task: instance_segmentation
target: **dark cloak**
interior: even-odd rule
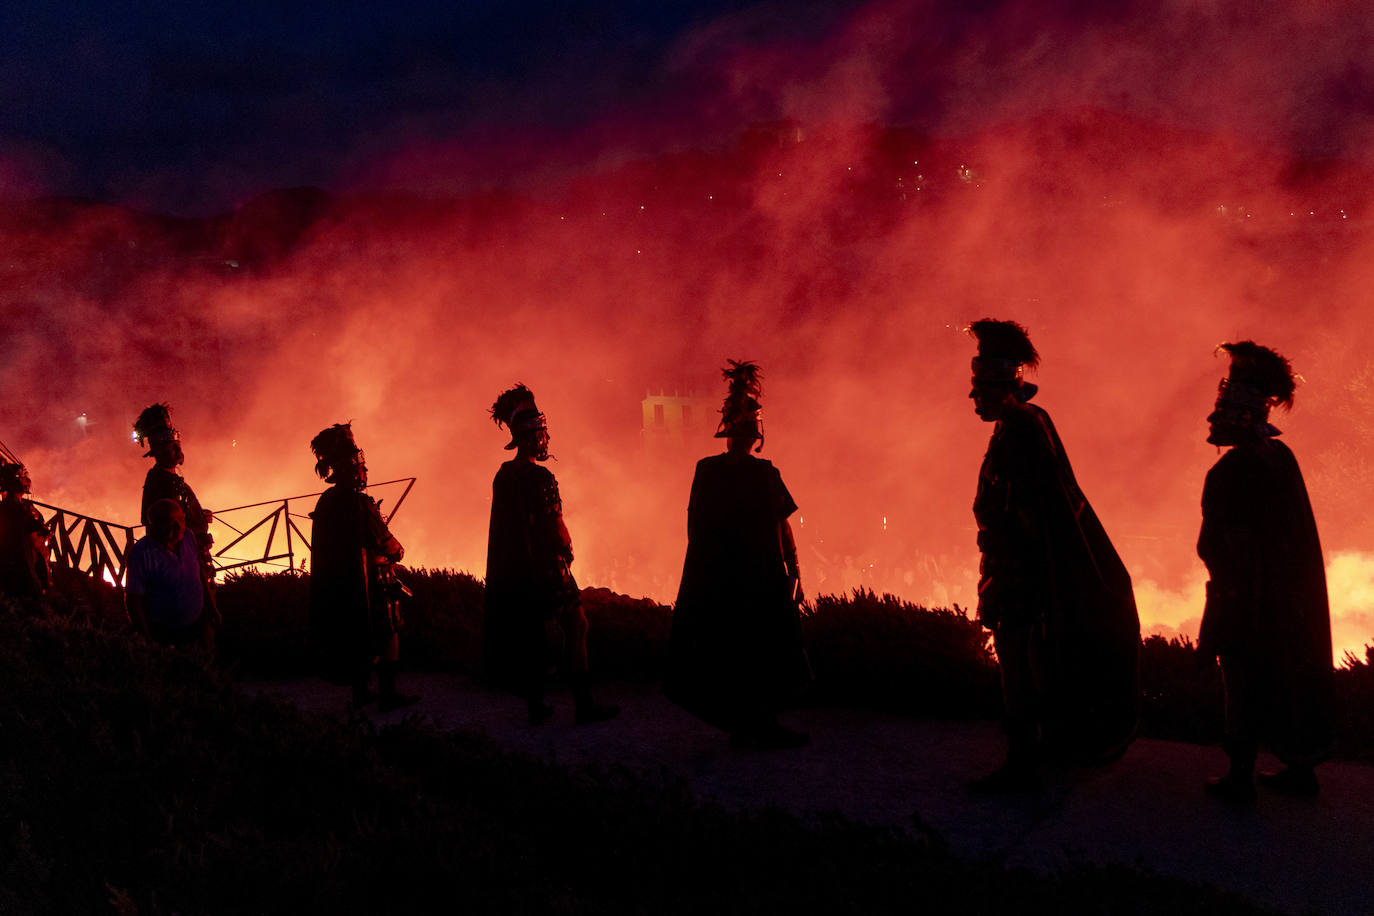
[[[183,510],[186,527],[193,532],[203,553],[208,551],[212,543],[204,511],[193,490],[181,475],[174,470],[155,465],[147,472],[142,494],[141,523],[146,526],[148,522],[148,510],[152,503],[160,499],[171,499],[179,503]]]
[[[1315,520],[1299,466],[1289,447],[1273,438],[1230,448],[1207,474],[1202,500],[1203,518],[1197,551],[1209,571],[1207,598],[1197,648],[1204,656],[1221,656],[1228,664],[1243,664],[1258,689],[1264,735],[1277,755],[1287,762],[1314,762],[1323,756],[1331,741],[1332,643],[1324,564]]]
[[[8,597],[41,597],[51,582],[46,555],[41,550],[35,536],[46,538],[48,529],[36,508],[26,499],[14,500],[0,500],[0,595]]]
[[[356,488],[336,484],[322,493],[312,514],[310,616],[312,643],[327,677],[347,684],[377,659],[382,640],[400,629],[399,605],[390,599],[380,581],[381,558],[394,558],[401,550],[382,517],[376,501]]]
[[[672,623],[664,693],[675,703],[714,726],[730,732],[778,712],[805,687],[811,676],[803,646],[798,609],[792,598],[792,584],[785,569],[779,526],[797,508],[772,462],[749,455],[728,453],[702,459],[696,466],[688,510],[688,545]]]
[[[1098,518],[1079,487],[1061,441],[1048,414],[1036,405],[1020,404],[997,423],[984,460],[975,507],[985,578],[996,580],[1003,593],[995,620],[983,613],[983,624],[1044,622],[1044,637],[1040,671],[1042,732],[1047,748],[1062,758],[1087,762],[1112,759],[1122,753],[1136,734],[1139,710],[1139,623],[1130,576]]]
[[[547,623],[580,602],[577,584],[570,571],[571,557],[559,535],[562,506],[556,478],[547,468],[521,458],[505,462],[494,477],[485,584],[483,635],[484,675],[490,683],[521,691],[553,664],[558,655],[547,636]]]

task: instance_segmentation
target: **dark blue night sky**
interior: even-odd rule
[[[723,16],[744,16],[739,29],[767,38],[821,33],[844,4],[749,4],[733,0],[511,4],[507,2],[285,3],[260,0],[222,4],[84,2],[61,4],[16,0],[0,9],[2,61],[0,155],[23,166],[42,191],[138,200],[178,211],[215,207],[264,186],[331,183],[348,179],[350,169],[402,145],[535,127],[547,135],[627,111],[681,105],[697,77],[665,63],[684,34]]]
[[[698,0],[599,0],[579,3],[413,2],[400,4],[271,2],[197,3],[10,0],[0,12],[0,196],[83,195],[184,213],[221,210],[267,187],[405,186],[448,193],[523,181],[535,173],[670,148],[710,146],[759,120],[851,117],[953,137],[1053,109],[1104,108],[1281,150],[1306,161],[1366,156],[1374,113],[1374,26],[1360,4],[1336,2],[1326,7],[1191,4],[1161,0],[868,0]]]

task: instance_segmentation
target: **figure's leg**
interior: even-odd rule
[[[564,656],[565,672],[575,701],[575,723],[580,724],[589,724],[614,718],[620,711],[617,705],[597,703],[591,695],[586,643],[588,631],[588,623],[579,602],[572,602],[565,606],[557,617],[565,637]]]
[[[1254,768],[1258,750],[1258,727],[1256,706],[1251,673],[1245,664],[1233,658],[1221,656],[1221,665],[1225,694],[1225,730],[1223,748],[1229,760],[1229,770],[1224,776],[1208,778],[1206,785],[1208,793],[1222,800],[1249,804],[1255,801]]]
[[[1315,798],[1320,792],[1314,767],[1326,757],[1327,743],[1313,738],[1314,723],[1322,720],[1313,711],[1302,707],[1301,698],[1311,693],[1296,688],[1293,683],[1280,684],[1271,676],[1265,676],[1262,682],[1261,715],[1275,724],[1269,735],[1272,750],[1286,766],[1277,772],[1262,771],[1258,775],[1258,783],[1271,791],[1297,798]],[[1316,734],[1325,730],[1320,726],[1315,726]]]
[[[396,680],[399,667],[399,634],[391,631],[383,640],[382,649],[378,666],[379,707],[383,712],[412,705],[419,701],[420,696],[398,693],[396,686]]]
[[[1039,624],[1021,625],[1003,623],[994,632],[994,646],[998,659],[1001,676],[1004,708],[1003,726],[1008,742],[1007,760],[998,770],[973,782],[970,787],[975,791],[989,793],[1032,791],[1040,786],[1041,677],[1040,662],[1042,632]]]

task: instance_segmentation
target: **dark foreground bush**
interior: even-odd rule
[[[861,589],[850,596],[821,596],[802,618],[803,632],[816,679],[812,699],[933,717],[996,717],[1000,710],[1000,687],[988,632],[958,609],[931,609]],[[219,637],[224,662],[248,673],[289,676],[308,672],[308,575],[247,573],[233,577],[218,590],[225,623]],[[415,596],[406,606],[408,628],[402,646],[406,666],[481,676],[482,583],[469,575],[447,570],[412,570],[406,576]],[[1198,667],[1191,642],[1152,636],[1141,647],[1142,735],[1207,744],[1220,742],[1223,720],[1223,692],[1218,669]],[[597,676],[606,679],[653,683],[663,674],[672,608],[590,587],[581,594],[590,625],[589,650]],[[1362,661],[1350,655],[1336,673],[1337,755],[1374,762],[1374,654]]]
[[[196,914],[301,913],[730,913],[787,912],[863,913],[896,911],[1169,914],[1259,912],[1220,892],[1123,868],[1075,868],[1054,879],[953,860],[938,843],[836,820],[806,824],[776,811],[737,815],[694,801],[679,786],[649,782],[623,772],[563,768],[499,751],[478,737],[433,732],[414,720],[378,733],[367,724],[306,716],[272,701],[245,698],[190,658],[65,618],[24,618],[0,605],[0,912],[19,915],[44,913]]]
[[[871,591],[859,589],[851,596],[821,596],[803,619],[804,638],[816,678],[816,698],[906,713],[939,717],[996,717],[1000,711],[1000,682],[988,632],[958,609],[927,609],[888,595],[877,596]]]
[[[986,631],[957,610],[930,610],[890,596],[859,589],[850,597],[821,596],[802,618],[803,633],[816,677],[815,698],[916,714],[957,717],[997,715],[1000,701],[997,674]],[[251,572],[233,576],[217,592],[225,623],[218,640],[222,658],[243,671],[286,676],[309,670],[308,575],[290,574],[263,575]],[[478,678],[481,672],[482,583],[467,574],[444,570],[411,570],[405,578],[415,596],[405,604],[407,627],[402,650],[408,667],[450,671]],[[582,603],[590,624],[589,653],[599,678],[651,683],[663,676],[672,609],[647,599],[635,599],[598,588],[582,589]]]

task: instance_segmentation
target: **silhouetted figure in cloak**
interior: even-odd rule
[[[587,649],[588,624],[581,605],[579,589],[570,569],[573,556],[570,536],[563,519],[561,499],[554,474],[538,462],[549,460],[547,423],[528,388],[520,384],[502,393],[490,409],[493,421],[508,428],[513,439],[504,448],[517,451],[514,458],[502,464],[494,478],[484,599],[484,658],[487,678],[516,692],[526,700],[529,724],[536,725],[548,720],[555,710],[545,702],[545,681],[554,659],[549,651],[545,625],[556,621],[563,635],[563,672],[574,696],[576,724],[589,724],[613,718],[620,712],[618,706],[598,703],[591,694]]]
[[[1271,406],[1291,407],[1296,382],[1285,358],[1250,341],[1222,344],[1232,361],[1228,378],[1221,382],[1214,412],[1208,417],[1210,443],[1229,448],[1207,474],[1202,501],[1202,525],[1197,549],[1210,574],[1198,645],[1199,656],[1209,665],[1219,657],[1226,690],[1225,750],[1231,763],[1227,775],[1207,781],[1209,793],[1229,801],[1250,802],[1255,799],[1253,772],[1260,741],[1265,741],[1287,767],[1278,773],[1260,773],[1261,782],[1277,792],[1311,798],[1319,792],[1314,767],[1329,752],[1331,741],[1332,644],[1324,566],[1316,525],[1300,469],[1290,449],[1276,438],[1281,432],[1267,422]]]
[[[1023,378],[1024,367],[1038,365],[1038,355],[1024,329],[1014,322],[982,319],[968,329],[978,342],[970,394],[978,417],[995,425],[981,469],[974,509],[981,555],[978,614],[980,622],[992,631],[1002,677],[1008,755],[1004,766],[970,785],[980,792],[1034,791],[1040,784],[1043,753],[1074,763],[1107,762],[1122,754],[1136,733],[1139,699],[1139,625],[1130,578],[1100,522],[1077,484],[1065,450],[1047,412],[1029,403],[1038,388]]]
[[[317,459],[316,473],[333,485],[319,497],[312,518],[310,605],[311,636],[329,679],[352,686],[352,703],[355,708],[377,700],[383,712],[414,704],[420,697],[398,692],[396,682],[399,666],[399,635],[404,625],[400,602],[404,589],[395,576],[395,565],[404,557],[404,549],[390,531],[376,501],[366,493],[367,471],[364,454],[355,444],[350,424],[336,424],[320,432],[309,444]],[[371,671],[376,666],[378,692],[370,690]]]
[[[697,462],[688,509],[688,545],[671,630],[664,694],[686,710],[729,734],[735,747],[760,749],[797,747],[807,743],[808,735],[781,726],[776,717],[808,684],[812,676],[802,642],[799,612],[801,589],[796,549],[788,519],[797,507],[773,464],[749,453],[763,443],[759,402],[761,374],[754,363],[731,361],[724,374],[730,385],[716,437],[728,439],[727,452]]]
[[[30,477],[25,465],[15,462],[5,462],[0,467],[0,555],[0,596],[19,599],[42,599],[52,582],[48,559],[48,527],[28,497],[31,490]]]
[[[221,622],[215,598],[214,567],[211,555],[213,540],[209,527],[213,517],[211,512],[202,508],[196,495],[179,470],[185,459],[178,431],[170,423],[170,406],[164,402],[145,407],[133,425],[134,437],[139,445],[149,447],[144,457],[153,457],[155,462],[146,475],[142,495],[140,521],[145,527],[150,524],[149,510],[152,504],[162,499],[172,499],[180,505],[183,511],[186,529],[192,533],[197,543],[203,584],[205,617],[203,622],[205,645],[213,652],[215,630]]]

